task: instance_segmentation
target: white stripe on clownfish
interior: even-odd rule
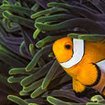
[[[105,59],[101,61],[98,61],[96,64],[101,72],[101,76],[98,83],[94,86],[93,85],[93,89],[94,89],[100,92],[100,93],[104,93],[102,92],[105,91]]]
[[[103,60],[101,61],[96,63],[96,64],[99,68],[99,69],[105,73],[105,60]]]
[[[84,49],[85,51],[84,47],[85,45],[84,44],[84,40],[78,39],[73,39],[73,55],[71,59],[66,62],[60,63],[61,66],[65,68],[69,68],[75,65],[80,62],[84,54]]]

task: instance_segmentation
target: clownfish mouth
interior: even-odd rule
[[[85,44],[84,46],[84,40],[78,39],[73,39],[73,54],[71,58],[71,59],[66,62],[60,63],[60,65],[64,68],[69,68],[75,65],[81,61],[84,54],[84,48]]]

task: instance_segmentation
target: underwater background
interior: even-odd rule
[[[92,40],[99,41],[105,39],[105,0],[0,0],[0,104],[3,105],[105,105],[105,101],[103,97],[96,91],[88,87],[84,94],[76,94],[72,89],[71,81],[71,77],[67,75],[57,62],[52,52],[52,45],[54,41],[62,37],[69,35],[69,33],[79,33],[71,36],[73,37],[78,36],[85,40]]]

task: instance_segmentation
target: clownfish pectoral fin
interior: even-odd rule
[[[84,89],[87,88],[78,81],[74,79],[73,80],[73,90],[77,93],[81,93],[86,90]]]
[[[81,82],[83,85],[88,86],[92,86],[96,85],[99,81],[100,80],[101,72],[97,66],[98,65],[96,65],[92,63],[88,64],[83,65],[80,69],[82,70],[80,70],[78,75],[77,76],[77,80]]]

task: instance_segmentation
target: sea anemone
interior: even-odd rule
[[[4,105],[11,105],[15,103],[19,105],[73,105],[77,104],[82,105],[88,104],[86,105],[99,104],[104,105],[105,101],[103,97],[96,91],[90,88],[86,89],[86,94],[83,95],[77,94],[72,90],[71,79],[63,70],[57,62],[54,57],[52,50],[52,45],[54,41],[60,38],[68,35],[70,37],[76,38],[78,37],[85,40],[97,41],[104,40],[105,36],[105,1],[103,0],[4,0],[0,2],[0,66],[1,70],[0,79],[0,88],[1,92],[0,97],[0,102]]]

